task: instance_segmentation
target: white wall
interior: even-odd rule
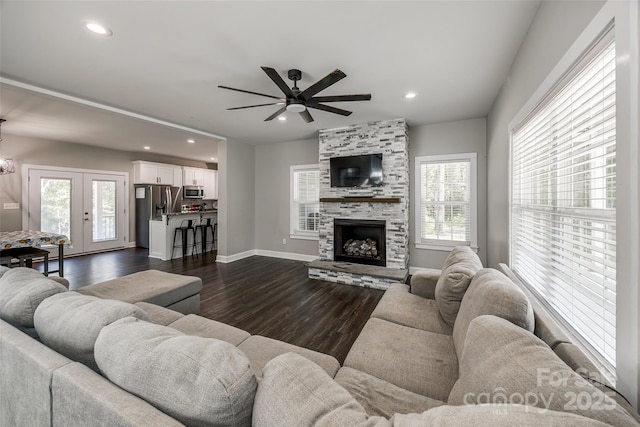
[[[297,165],[318,164],[318,138],[315,139],[275,144],[261,145],[256,147],[255,202],[255,215],[256,249],[260,250],[318,256],[318,240],[290,239],[290,166]],[[282,243],[282,239],[286,239],[286,244]]]
[[[526,114],[542,97],[609,23],[615,21],[617,68],[617,163],[617,243],[616,352],[617,388],[638,407],[640,383],[640,319],[638,315],[640,274],[638,264],[640,257],[638,238],[640,234],[638,127],[638,49],[638,1],[577,2],[543,2],[524,42],[513,64],[508,77],[488,117],[488,231],[489,247],[488,258],[490,264],[509,261],[509,245],[508,241],[509,207],[508,169],[509,161],[509,127]]]
[[[486,265],[487,243],[487,190],[486,145],[486,118],[475,119],[420,126],[410,127],[409,134],[410,168],[410,199],[411,203],[410,214],[410,267],[415,268],[440,268],[449,252],[442,251],[419,249],[415,248],[415,213],[414,209],[415,197],[415,160],[416,156],[468,153],[477,153],[478,205],[478,238],[479,248],[478,253],[484,265]]]

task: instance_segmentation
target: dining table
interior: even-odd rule
[[[72,244],[67,235],[63,234],[36,230],[17,230],[19,231],[0,232],[0,254],[4,251],[12,249],[23,248],[40,248],[43,246],[58,246],[58,270],[49,270],[48,273],[58,273],[60,277],[64,277],[64,248],[71,248]]]

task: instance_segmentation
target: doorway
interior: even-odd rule
[[[101,251],[125,247],[128,230],[128,219],[127,215],[128,193],[126,186],[127,173],[82,170],[36,166],[26,166],[27,183],[26,190],[26,216],[23,221],[27,229],[44,231],[68,235],[73,246],[64,252],[70,255]]]

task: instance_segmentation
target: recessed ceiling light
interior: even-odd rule
[[[146,150],[150,150],[152,148],[149,146],[144,146],[143,148]]]
[[[409,92],[404,95],[404,97],[407,99],[411,99],[416,97],[417,95],[417,93],[413,92]]]
[[[191,139],[188,139],[187,142],[192,144],[195,143],[195,140]]]
[[[288,119],[284,116],[281,116],[277,118],[279,119],[277,120],[281,121],[285,121]]]
[[[214,161],[216,160],[216,157],[211,157],[210,159]]]
[[[85,29],[99,35],[106,36],[111,36],[113,33],[110,29],[94,21],[84,21],[82,24]]]

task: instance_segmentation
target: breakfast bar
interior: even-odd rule
[[[217,224],[217,210],[205,210],[201,211],[192,211],[163,214],[160,220],[153,220],[149,221],[149,257],[165,260],[169,260],[183,256],[182,245],[178,242],[174,248],[174,236],[176,228],[183,226],[191,220],[194,226],[202,224],[206,224],[208,219],[211,224]],[[193,253],[199,254],[204,252],[203,248],[206,248],[207,243],[205,234],[201,233],[187,233],[187,239],[188,247],[192,248],[193,252],[187,251],[186,255],[190,255]],[[215,242],[211,242],[211,247],[214,247]],[[193,242],[194,234],[197,241]]]

